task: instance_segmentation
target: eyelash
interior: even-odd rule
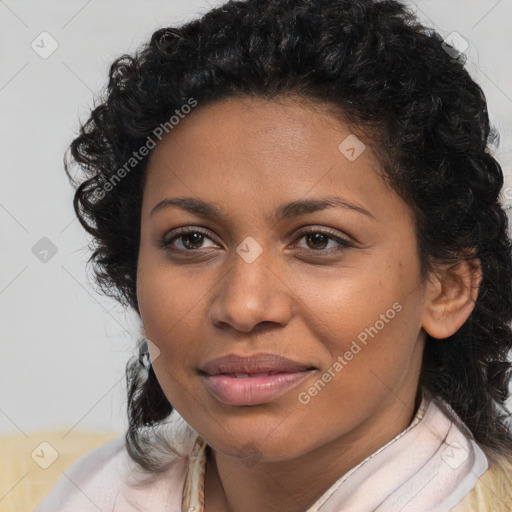
[[[306,249],[302,248],[300,249],[310,255],[321,255],[321,253],[329,255],[343,250],[348,248],[356,246],[347,239],[335,235],[329,230],[324,228],[322,229],[311,229],[304,231],[298,233],[296,240],[300,239],[309,234],[320,234],[326,236],[329,240],[333,240],[340,244],[338,247],[327,249]],[[185,235],[194,233],[203,235],[214,242],[208,235],[208,233],[199,228],[183,228],[172,236],[173,237],[163,239],[159,244],[160,247],[169,251],[178,251],[184,253],[196,253],[201,251],[201,249],[179,249],[172,246],[173,241]]]

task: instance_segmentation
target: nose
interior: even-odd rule
[[[283,279],[279,277],[278,271],[270,266],[269,261],[272,257],[266,258],[263,253],[254,261],[249,263],[235,253],[228,269],[218,283],[210,305],[209,316],[213,325],[225,329],[230,327],[239,331],[248,332],[268,327],[270,323],[284,326],[289,322],[292,315],[292,294]]]

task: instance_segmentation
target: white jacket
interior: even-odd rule
[[[405,512],[495,510],[500,508],[473,508],[479,499],[475,490],[479,480],[484,474],[489,475],[487,457],[452,410],[448,416],[439,408],[436,400],[424,398],[411,424],[402,432],[336,481],[307,512],[397,512]],[[173,453],[155,438],[151,456],[168,462],[168,469],[160,473],[148,473],[132,460],[125,449],[124,436],[120,436],[89,452],[73,464],[64,474],[50,493],[37,508],[35,512],[172,512],[203,511],[202,486],[206,461],[204,451],[206,444],[175,410],[168,419],[153,431],[171,441],[178,453]]]

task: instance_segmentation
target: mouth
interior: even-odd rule
[[[200,374],[207,389],[212,396],[223,403],[230,405],[256,405],[266,403],[271,401],[302,382],[316,369],[310,365],[296,362],[278,355],[265,353],[248,356],[240,356],[233,354],[209,361],[200,368]]]

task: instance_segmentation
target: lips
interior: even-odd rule
[[[249,378],[266,376],[273,375],[286,372],[277,371],[275,372],[251,373],[231,373],[225,374],[231,377],[238,378]]]
[[[212,375],[224,374],[246,376],[252,377],[258,374],[270,374],[299,372],[311,368],[311,365],[299,363],[292,360],[275,354],[267,353],[262,353],[249,356],[241,356],[232,354],[209,361],[200,368],[202,372]]]
[[[206,388],[215,399],[225,404],[238,406],[263,404],[273,400],[300,383],[315,370],[311,365],[299,363],[275,354],[259,354],[245,357],[232,354],[206,362],[201,368],[201,375]]]

